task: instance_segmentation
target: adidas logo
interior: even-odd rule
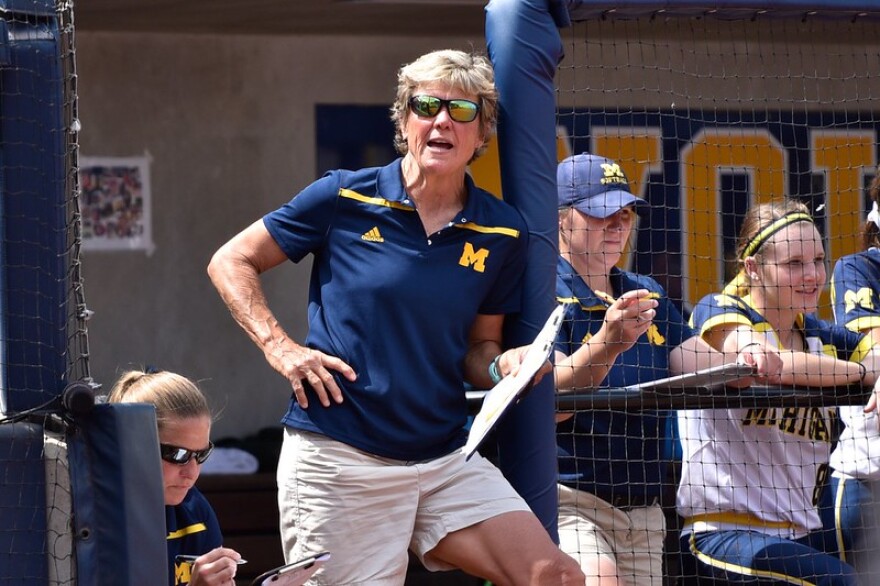
[[[361,236],[362,240],[370,242],[384,242],[384,239],[381,235],[378,227],[374,227],[368,231]]]

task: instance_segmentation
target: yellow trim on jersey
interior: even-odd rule
[[[202,523],[196,523],[180,529],[167,535],[167,540],[176,539],[183,537],[183,536],[201,532],[207,530],[206,524]]]
[[[841,525],[841,514],[846,478],[839,478],[838,488],[835,496],[834,509],[834,530],[839,556],[842,562],[847,563],[846,553]],[[825,488],[830,489],[830,485]]]
[[[703,325],[700,331],[701,336],[713,329],[720,326],[727,325],[745,325],[753,328],[758,324],[753,324],[747,317],[738,314],[728,313],[708,319]]]
[[[857,318],[847,323],[846,326],[850,330],[858,332],[863,332],[880,326],[880,317],[874,316],[867,316],[863,317]]]
[[[702,552],[696,547],[695,534],[691,533],[689,540],[689,547],[692,554],[699,560],[707,565],[737,574],[768,578],[781,581],[798,586],[816,586],[812,582],[784,574],[765,570],[759,570],[718,560]]]
[[[857,362],[862,362],[869,353],[875,344],[871,336],[868,335],[864,336],[850,356],[850,361]]]
[[[415,211],[414,207],[391,201],[378,197],[368,197],[349,189],[341,188],[339,191],[339,196],[369,204],[382,206],[405,211]]]
[[[567,304],[567,303],[579,305],[580,308],[585,311],[592,311],[607,310],[607,306],[603,305],[591,306],[587,306],[581,303],[577,297],[557,297],[557,302],[563,304]]]
[[[496,227],[484,226],[470,222],[458,223],[452,225],[456,228],[471,230],[477,232],[491,234],[499,234],[509,236],[514,238],[518,238],[520,234],[519,230],[503,227]]]
[[[684,520],[685,525],[692,525],[699,522],[712,523],[719,523],[739,525],[751,527],[760,527],[772,529],[782,529],[797,530],[803,532],[808,530],[796,524],[789,521],[767,521],[749,513],[727,511],[695,515]]]

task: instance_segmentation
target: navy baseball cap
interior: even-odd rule
[[[585,153],[565,158],[557,167],[558,208],[573,207],[591,217],[603,219],[608,217],[628,206],[634,206],[637,212],[645,211],[649,207],[647,202],[631,193],[627,178],[618,164],[611,160],[600,156]]]

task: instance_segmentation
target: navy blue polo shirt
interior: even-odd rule
[[[169,582],[171,586],[185,585],[190,583],[191,564],[184,562],[177,564],[175,560],[176,555],[202,555],[222,545],[222,537],[216,515],[205,497],[195,488],[191,488],[182,502],[176,506],[166,506],[166,521],[168,558],[170,569]]]
[[[838,260],[834,267],[831,286],[831,298],[836,322],[854,331],[866,331],[880,326],[880,299],[877,294],[880,287],[880,249],[871,248],[865,251],[845,256]]]
[[[351,383],[336,375],[345,402],[323,408],[316,399],[304,410],[293,399],[282,423],[295,428],[320,433],[376,455],[401,460],[422,460],[446,454],[464,445],[467,409],[464,381],[464,360],[468,347],[468,333],[478,314],[506,314],[519,311],[526,242],[525,223],[515,209],[466,180],[467,198],[464,208],[448,226],[427,236],[416,209],[404,189],[400,158],[388,166],[355,171],[333,170],[298,194],[290,202],[264,217],[264,224],[277,243],[294,263],[310,254],[314,255],[309,295],[307,345],[347,362],[359,376]]]
[[[616,497],[649,499],[660,496],[665,473],[663,446],[668,441],[665,412],[647,410],[580,410],[571,418],[557,424],[557,443],[559,459],[559,479],[562,484],[611,500]],[[655,294],[659,303],[651,328],[629,349],[619,355],[602,383],[601,388],[627,386],[669,376],[669,352],[694,334],[660,285],[649,277],[613,268],[610,273],[613,292],[595,293],[576,273],[570,262],[558,257],[556,294],[560,302],[567,302],[565,320],[557,338],[556,349],[570,356],[601,328],[607,308],[625,292],[637,289],[647,289]]]

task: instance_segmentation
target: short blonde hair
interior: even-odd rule
[[[409,101],[417,87],[432,84],[442,84],[476,96],[480,107],[478,119],[483,145],[477,149],[471,160],[472,161],[485,152],[490,138],[494,135],[497,121],[498,105],[498,94],[495,84],[493,67],[487,58],[483,56],[458,50],[438,50],[426,54],[399,69],[396,101],[391,108],[391,119],[395,126],[394,146],[401,155],[407,154],[408,146],[403,130],[409,111]]]
[[[166,371],[150,372],[131,370],[122,374],[111,390],[108,399],[109,403],[144,403],[153,405],[156,410],[157,424],[160,431],[169,421],[206,416],[213,419],[211,411],[204,395],[195,383],[181,375]]]

